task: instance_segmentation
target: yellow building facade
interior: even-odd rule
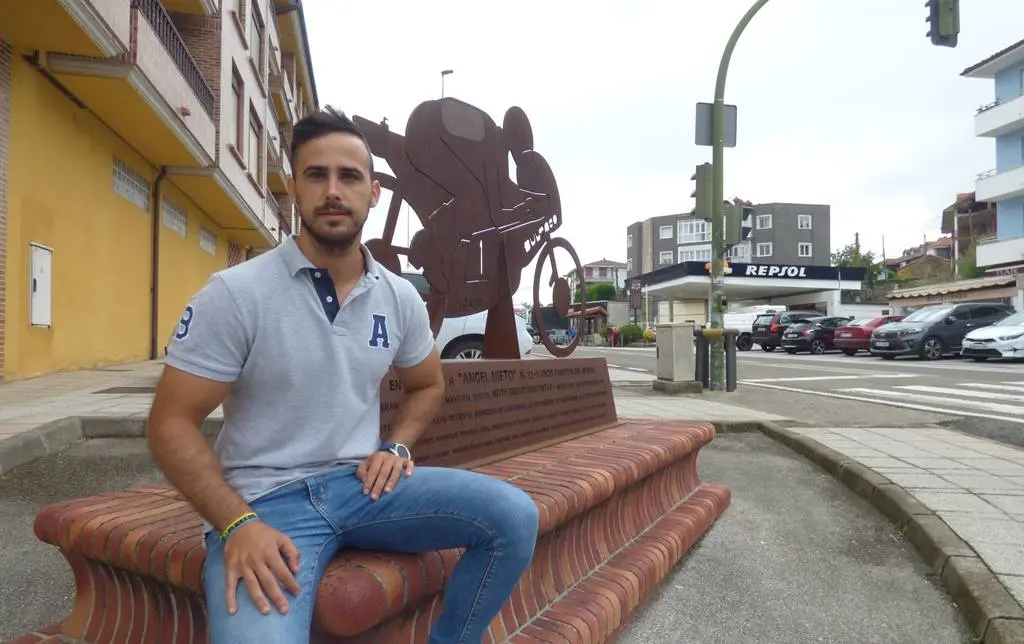
[[[0,202],[0,379],[13,380],[65,370],[93,368],[159,357],[189,298],[217,271],[243,260],[251,252],[273,246],[293,229],[295,213],[283,191],[291,123],[316,105],[300,10],[276,18],[272,0],[253,1],[248,15],[238,16],[220,3],[193,1],[146,2],[41,0],[31,3],[0,0]],[[233,22],[250,25],[244,40]],[[71,15],[70,6],[91,15]],[[248,76],[238,73],[244,60]]]

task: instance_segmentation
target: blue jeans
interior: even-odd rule
[[[492,619],[497,615],[532,560],[538,530],[539,512],[528,494],[494,477],[457,469],[418,467],[410,478],[403,477],[393,491],[374,502],[364,494],[354,466],[346,466],[288,484],[250,504],[263,521],[289,538],[300,552],[298,580],[301,590],[297,597],[284,590],[290,610],[283,615],[272,607],[268,615],[259,613],[242,582],[237,587],[238,612],[233,616],[228,613],[225,600],[226,578],[222,544],[215,530],[206,535],[207,556],[202,571],[211,644],[304,644],[309,641],[316,591],[328,563],[341,548],[382,550],[409,553],[460,547],[467,548],[451,575],[443,594],[443,610],[430,629],[429,644],[480,644]]]

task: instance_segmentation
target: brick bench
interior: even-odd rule
[[[698,451],[715,437],[715,428],[708,423],[631,421],[472,468],[510,482],[530,494],[542,512],[535,559],[489,631],[492,642],[547,642],[592,643],[608,641],[730,503],[730,491],[726,486],[702,484],[697,473]],[[58,547],[70,564],[78,588],[70,615],[62,623],[15,640],[17,644],[56,641],[55,632],[88,644],[139,643],[205,643],[205,611],[200,580],[205,551],[201,543],[201,519],[174,489],[153,485],[57,503],[40,510],[34,527],[38,539]],[[314,618],[315,642],[334,643],[418,644],[426,641],[427,628],[439,611],[441,589],[461,553],[457,551],[428,552],[417,555],[343,550],[329,566],[319,588]]]

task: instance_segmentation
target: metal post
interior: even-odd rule
[[[694,328],[695,366],[694,380],[702,383],[703,387],[707,388],[708,384],[707,353],[707,342],[700,328]]]
[[[737,387],[737,349],[736,342],[739,332],[737,329],[727,329],[724,334],[725,352],[726,392],[734,392]]]
[[[723,304],[722,281],[724,273],[724,207],[724,92],[728,68],[733,51],[741,34],[757,12],[766,4],[769,0],[757,0],[739,22],[727,43],[720,62],[716,84],[713,111],[713,124],[712,128],[713,142],[712,231],[712,275],[711,279],[712,299],[711,324],[712,328],[723,328]],[[711,372],[711,389],[716,390],[723,390],[725,385],[725,367],[723,338],[714,338],[711,348],[710,368]]]
[[[449,69],[441,70],[441,98],[445,98],[445,77],[448,75],[453,73],[453,70]]]

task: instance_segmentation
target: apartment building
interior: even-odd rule
[[[61,370],[96,367],[159,356],[190,296],[214,273],[278,242],[295,227],[295,211],[284,193],[291,171],[288,152],[292,124],[318,104],[300,0],[0,0],[0,237],[0,378],[15,379]]]
[[[995,139],[995,167],[978,175],[975,187],[975,199],[980,202],[994,202],[996,212],[995,237],[988,240],[979,240],[976,249],[976,265],[987,270],[1024,266],[1024,146],[1024,39],[965,69],[962,73],[963,77],[987,79],[993,86],[993,101],[979,108],[974,116],[976,136]]]
[[[826,205],[781,203],[753,204],[751,233],[746,241],[733,247],[726,256],[732,261],[743,263],[829,266],[831,257],[830,228],[830,207]],[[672,264],[690,261],[708,262],[711,258],[711,222],[696,218],[691,212],[650,218],[627,226],[627,277],[644,274]]]
[[[603,259],[583,265],[584,281],[587,285],[602,284],[609,284],[614,286],[619,293],[625,289],[626,279],[626,263],[601,258]],[[569,282],[571,291],[575,292],[579,284],[578,270],[574,269],[565,275]]]

